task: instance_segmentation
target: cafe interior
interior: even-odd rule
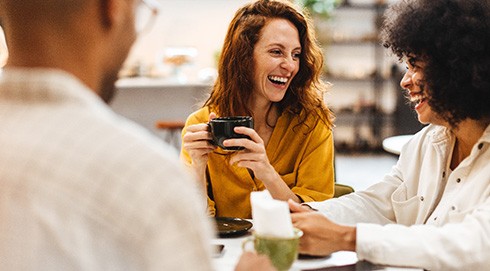
[[[416,132],[422,128],[404,100],[399,84],[403,69],[397,59],[379,44],[377,36],[382,15],[388,4],[397,1],[369,0],[333,0],[325,7],[308,7],[314,21],[318,40],[324,53],[325,65],[323,79],[331,85],[323,98],[336,117],[333,131],[335,146],[335,170],[336,182],[353,190],[362,190],[381,179],[397,161],[401,146]],[[151,27],[139,36],[124,65],[116,85],[118,92],[110,105],[115,112],[139,124],[173,146],[177,153],[181,146],[181,130],[188,115],[202,106],[217,75],[216,66],[228,24],[237,9],[250,0],[159,0],[162,6]],[[239,254],[242,240],[228,239],[216,239],[214,243],[225,246],[225,253],[215,259],[224,270],[230,270]],[[295,268],[314,268],[316,261],[332,261],[337,266],[354,262],[355,254],[337,254],[327,259],[315,259],[314,263],[304,262]],[[8,56],[8,50],[3,41],[0,47],[0,66],[4,64]]]
[[[322,47],[325,59],[324,80],[332,85],[323,99],[336,116],[334,131],[335,153],[335,176],[338,186],[347,186],[347,192],[364,189],[379,181],[396,163],[401,147],[413,134],[422,128],[406,101],[399,85],[403,69],[398,60],[379,44],[377,36],[381,17],[388,4],[396,1],[368,0],[353,0],[345,1],[334,0],[330,1],[319,1],[327,4],[320,8],[307,7],[313,16],[317,38]],[[236,10],[250,0],[225,0],[162,0],[163,7],[152,28],[138,39],[121,73],[121,79],[116,83],[119,90],[111,105],[114,110],[146,127],[167,142],[180,149],[181,139],[181,129],[187,116],[202,106],[217,75],[216,67],[222,44],[228,25]],[[216,245],[224,245],[228,250],[214,259],[221,270],[231,270],[239,256],[242,239],[222,238],[214,241]],[[294,265],[292,270],[301,270],[331,264],[335,266],[350,266],[355,269],[353,255],[339,253],[328,259],[301,260]],[[357,263],[357,270],[374,270],[375,266],[361,266]],[[223,225],[234,221],[220,221]]]

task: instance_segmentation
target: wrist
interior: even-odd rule
[[[275,171],[275,170],[271,165],[271,168],[269,170],[265,171],[262,172],[267,174],[260,176],[263,178],[259,178],[256,173],[255,175],[256,177],[264,183],[264,185],[268,186],[273,185],[278,183],[282,183],[282,179],[279,174]]]
[[[197,162],[193,161],[192,166],[193,167],[195,172],[199,175],[200,175],[205,172],[207,164],[207,160],[206,162]]]
[[[356,227],[348,226],[341,226],[343,227],[342,234],[340,235],[342,239],[341,242],[342,246],[341,249],[347,251],[356,251],[356,239],[357,239],[356,235],[357,231],[356,232]]]

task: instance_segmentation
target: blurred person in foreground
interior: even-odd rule
[[[155,14],[156,9],[149,0],[1,0],[0,15],[6,33],[10,55],[0,82],[0,270],[212,270],[210,238],[213,234],[195,181],[188,176],[170,147],[141,128],[115,114],[107,105],[114,92],[114,84],[119,70],[137,36],[135,23],[144,18],[136,18],[136,10],[148,9]],[[241,267],[257,270],[252,266],[258,262],[268,271],[270,264],[265,257],[245,253]]]
[[[188,117],[183,133],[183,143],[181,157],[200,179],[203,190],[208,192],[208,209],[210,216],[251,218],[250,192],[267,189],[274,198],[285,201],[291,199],[297,202],[319,201],[331,198],[334,192],[332,117],[331,113],[324,103],[322,96],[326,88],[320,77],[323,65],[323,55],[316,42],[312,22],[288,1],[260,0],[246,5],[237,11],[229,26],[225,39],[218,67],[218,77],[210,96],[202,108]],[[225,141],[225,146],[244,146],[244,150],[228,153],[212,145],[207,122],[217,116],[237,116],[242,115],[253,116],[255,129],[240,127],[234,129],[236,133],[247,135],[251,139],[230,139]]]
[[[8,49],[6,43],[3,29],[0,24],[0,72],[1,74],[1,70],[6,63],[8,58]]]
[[[420,122],[429,125],[416,134],[403,148],[397,164],[382,181],[365,190],[327,201],[307,204],[318,211],[290,202],[293,224],[304,231],[299,250],[304,254],[326,255],[339,250],[356,251],[359,259],[386,265],[418,267],[429,270],[488,270],[490,263],[490,47],[490,10],[489,1],[471,0],[403,0],[391,7],[386,14],[382,34],[384,46],[390,48],[407,65],[407,70],[400,84],[413,104]]]

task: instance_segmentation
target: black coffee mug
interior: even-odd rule
[[[242,134],[234,133],[234,127],[243,126],[251,128],[254,128],[253,119],[251,116],[233,116],[231,117],[221,117],[213,119],[209,122],[210,131],[212,135],[212,144],[219,147],[224,150],[228,151],[232,151],[241,150],[245,148],[241,146],[231,146],[227,147],[222,144],[226,139],[235,138],[246,138],[251,139],[247,136]]]

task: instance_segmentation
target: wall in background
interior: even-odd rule
[[[196,48],[198,53],[193,63],[184,67],[186,73],[190,80],[195,79],[199,70],[210,67],[214,67],[215,63],[215,55],[221,48],[227,29],[229,23],[233,17],[237,9],[250,1],[248,0],[159,0],[162,6],[162,9],[150,31],[143,33],[136,42],[126,62],[126,66],[132,66],[139,62],[145,65],[149,68],[153,65],[161,65],[160,58],[157,62],[157,57],[165,47],[187,46]]]

